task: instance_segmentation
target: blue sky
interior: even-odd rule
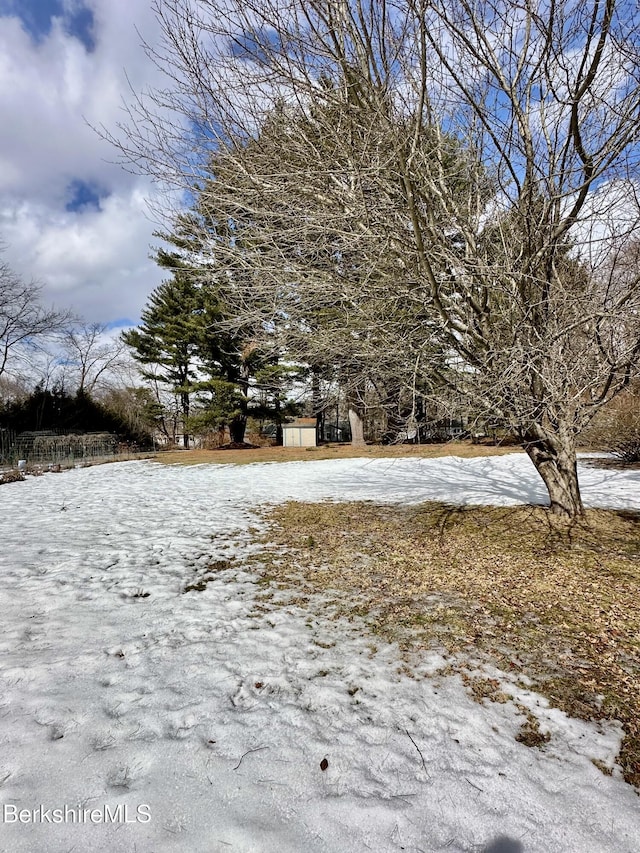
[[[101,210],[101,200],[109,195],[108,191],[102,189],[95,184],[87,182],[81,179],[73,179],[68,186],[68,197],[69,199],[65,205],[65,210],[72,212],[81,212],[86,209]]]
[[[95,20],[93,10],[82,2],[70,4],[60,0],[0,0],[0,14],[17,16],[25,29],[38,44],[51,34],[54,19],[60,19],[65,32],[80,41],[88,52],[92,52],[96,45],[94,29]]]
[[[119,328],[127,322],[136,322],[150,292],[161,282],[163,274],[149,258],[150,247],[158,243],[152,236],[159,224],[152,219],[147,202],[157,192],[147,179],[129,174],[115,164],[116,152],[91,129],[89,124],[115,130],[122,117],[122,104],[129,92],[128,79],[137,91],[155,82],[155,72],[140,46],[140,33],[152,44],[157,31],[150,0],[0,0],[0,239],[4,259],[26,279],[34,278],[44,283],[46,300],[61,308],[69,308],[90,322],[105,322]]]

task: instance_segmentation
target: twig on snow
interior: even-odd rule
[[[247,751],[241,756],[237,764],[232,770],[237,770],[240,766],[245,756],[251,753],[270,748],[267,746],[262,746],[260,747],[254,748]]]
[[[423,768],[429,779],[430,777],[426,765],[426,763],[423,754],[420,749],[418,745],[407,729],[404,729],[407,735],[413,744],[421,758]]]

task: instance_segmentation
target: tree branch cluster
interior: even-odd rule
[[[549,489],[552,507],[571,516],[581,511],[575,464],[575,438],[598,410],[624,388],[636,372],[640,343],[640,279],[634,264],[640,218],[637,183],[640,130],[640,25],[638,10],[615,0],[517,4],[511,0],[394,0],[388,3],[371,0],[156,0],[156,11],[165,39],[147,51],[167,76],[167,88],[135,96],[120,132],[111,136],[127,163],[190,195],[193,269],[214,270],[232,316],[290,357],[343,374],[358,398],[364,383],[402,390],[427,397],[444,384],[465,395],[481,411],[502,418],[520,438]]]

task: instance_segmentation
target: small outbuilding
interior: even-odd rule
[[[283,446],[288,447],[313,447],[317,446],[316,418],[299,418],[292,422],[283,424],[282,428],[283,436]]]

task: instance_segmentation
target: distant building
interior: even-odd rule
[[[317,445],[316,424],[316,418],[299,418],[292,422],[283,424],[282,428],[283,434],[283,446],[288,447],[313,447]]]

